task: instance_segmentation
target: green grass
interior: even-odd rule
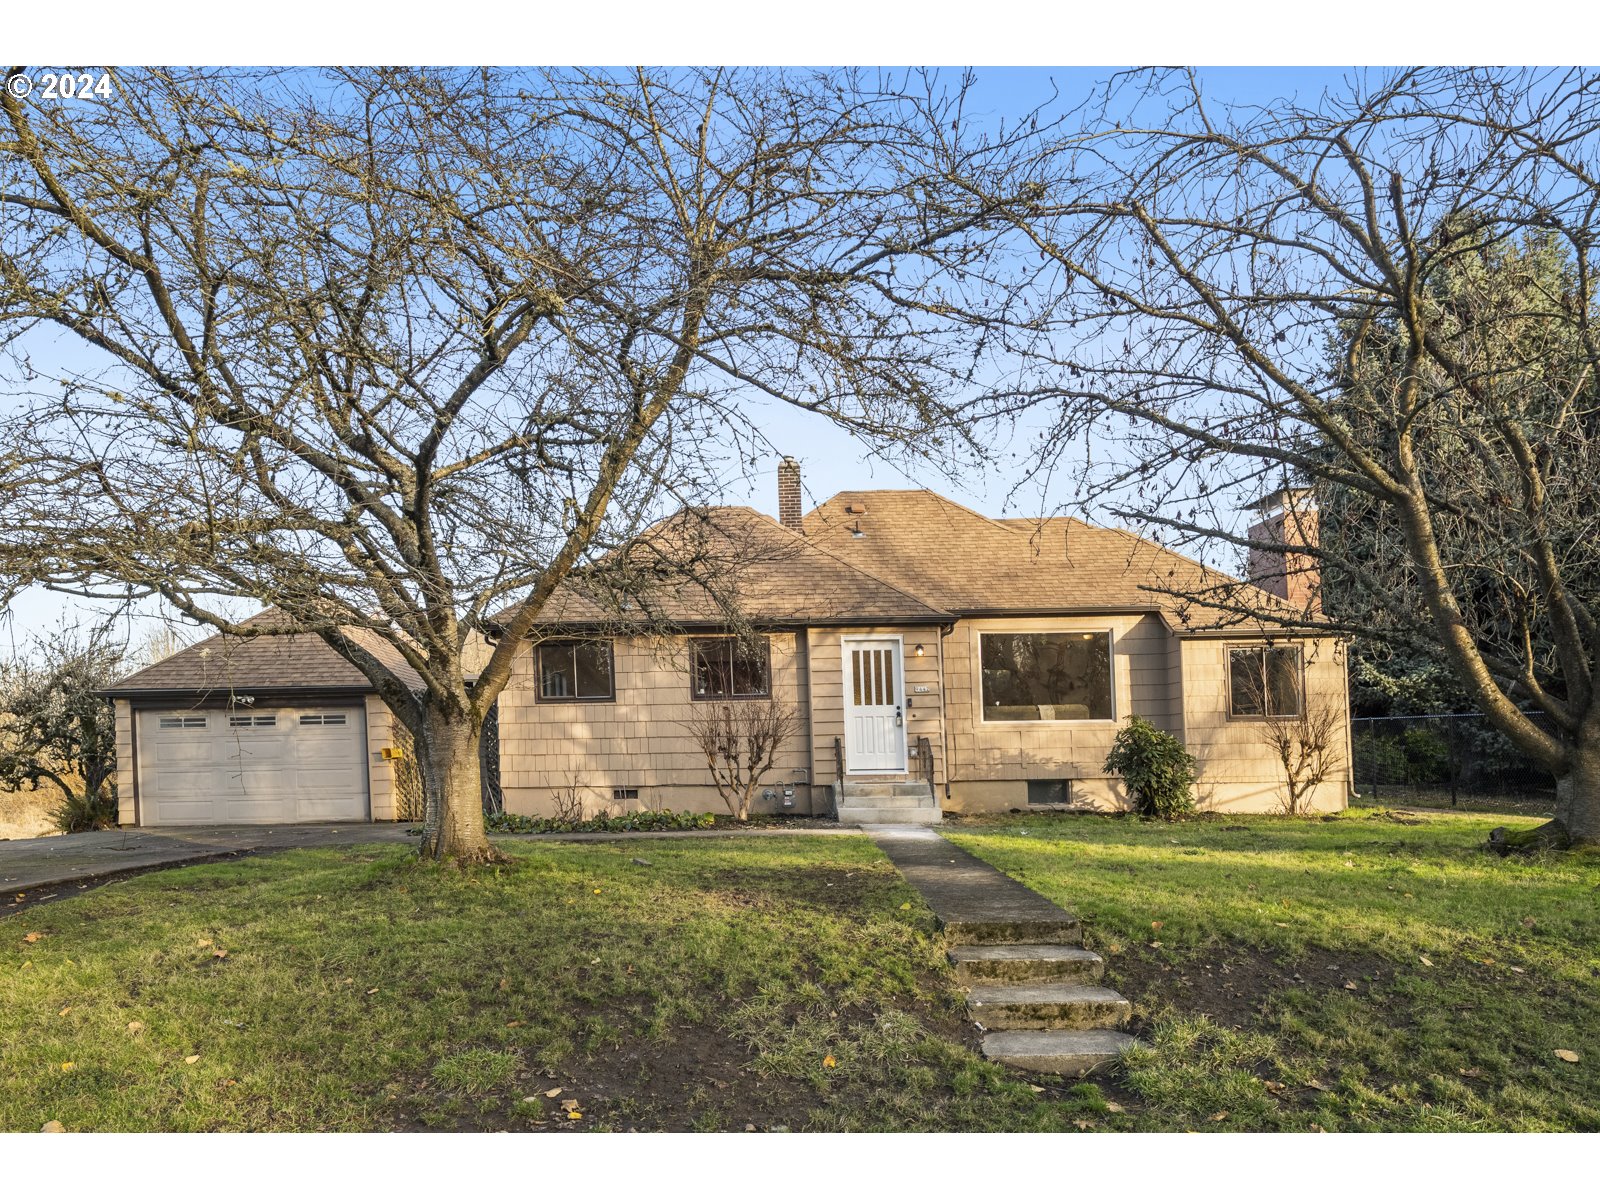
[[[509,866],[470,874],[416,865],[402,846],[300,851],[145,875],[0,919],[0,1130],[35,1130],[55,1119],[71,1130],[702,1129],[1072,1129],[1105,1111],[1096,1089],[1042,1091],[977,1057],[927,909],[865,838],[796,838],[507,847]]]
[[[951,839],[1082,916],[1088,943],[1108,958],[1107,981],[1134,1000],[1136,1025],[1150,1048],[1126,1055],[1119,1085],[1127,1090],[1127,1127],[1143,1129],[1364,1130],[1600,1130],[1600,866],[1593,857],[1495,858],[1480,849],[1491,827],[1535,825],[1530,819],[1436,814],[1398,817],[1379,810],[1353,810],[1334,820],[1223,816],[1176,824],[1112,818],[1031,816],[956,824]],[[1556,1057],[1557,1048],[1580,1054],[1575,1065]]]

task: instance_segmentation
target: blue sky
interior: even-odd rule
[[[1062,498],[1026,489],[1019,492],[1015,451],[1000,446],[997,466],[988,472],[951,478],[918,469],[913,477],[870,456],[870,451],[824,419],[778,405],[752,402],[753,409],[776,453],[748,471],[748,478],[728,478],[725,501],[772,512],[776,503],[775,467],[778,453],[786,453],[800,460],[808,502],[816,502],[844,489],[928,486],[985,513],[1021,515],[1051,510]],[[1025,113],[1059,91],[1058,105],[1075,105],[1087,97],[1097,81],[1106,80],[1113,68],[980,68],[969,114],[981,112],[996,121],[1003,115]],[[1237,67],[1200,69],[1207,95],[1216,101],[1259,106],[1293,94],[1307,100],[1327,87],[1337,87],[1350,71],[1338,68]],[[0,654],[6,654],[38,633],[92,612],[73,598],[35,590],[24,594],[0,622]],[[75,349],[64,342],[35,344],[35,353],[71,369]]]

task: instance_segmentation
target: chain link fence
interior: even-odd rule
[[[1489,723],[1482,714],[1470,713],[1353,719],[1352,738],[1356,790],[1372,801],[1444,807],[1481,807],[1509,803],[1520,808],[1547,810],[1555,804],[1555,778]],[[1531,713],[1527,716],[1546,729],[1553,728],[1544,714]]]

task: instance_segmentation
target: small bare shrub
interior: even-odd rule
[[[718,793],[736,820],[743,822],[749,819],[751,802],[763,779],[775,764],[777,756],[801,725],[796,709],[775,700],[700,704],[691,719],[680,723],[704,755]]]

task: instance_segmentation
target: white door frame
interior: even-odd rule
[[[908,749],[906,735],[906,709],[904,637],[899,634],[842,634],[841,639],[842,695],[845,771],[846,775],[890,775],[905,774],[908,770]],[[852,665],[850,657],[852,645],[864,642],[894,642],[896,702],[900,715],[898,730],[899,766],[864,768],[851,766],[850,724],[851,710],[855,707],[851,701]]]

